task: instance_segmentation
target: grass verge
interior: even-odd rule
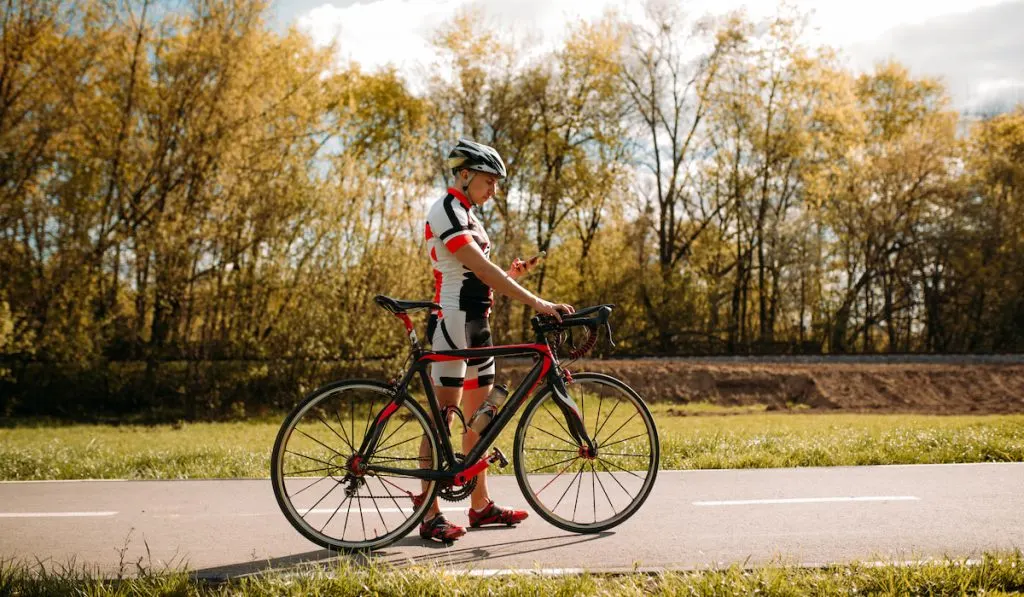
[[[654,405],[653,410],[662,443],[662,469],[763,468],[775,467],[988,462],[1024,462],[1024,415],[946,416],[839,414],[791,414],[722,410],[702,406]],[[9,421],[0,430],[0,480],[117,478],[138,479],[211,478],[260,478],[268,476],[270,453],[280,420],[143,426],[68,425],[42,421]],[[508,429],[498,443],[507,455],[512,453],[512,429]]]
[[[857,563],[816,568],[769,566],[747,569],[740,567],[689,572],[637,573],[613,575],[590,574],[551,576],[528,573],[513,573],[483,578],[440,568],[392,568],[378,565],[358,566],[345,562],[327,567],[312,567],[237,579],[221,584],[209,584],[192,578],[187,572],[146,573],[130,578],[109,579],[69,566],[46,569],[40,566],[30,568],[9,562],[0,562],[0,594],[25,596],[67,594],[102,596],[139,595],[476,595],[651,595],[756,595],[778,596],[815,595],[1003,595],[1024,592],[1024,555],[1020,553],[991,553],[973,561],[950,559],[907,565],[869,565]]]

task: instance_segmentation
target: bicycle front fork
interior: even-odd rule
[[[587,450],[585,456],[592,457],[596,455],[597,448],[587,432],[579,413],[579,408],[569,395],[563,379],[559,377],[555,377],[552,383],[554,401],[565,418],[569,432],[580,446],[581,450]]]

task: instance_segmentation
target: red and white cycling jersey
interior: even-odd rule
[[[432,262],[435,281],[435,292],[434,301],[440,304],[444,310],[461,310],[472,316],[487,316],[493,301],[493,291],[455,258],[454,252],[469,242],[475,242],[488,259],[490,254],[489,237],[473,211],[471,203],[464,194],[453,188],[449,188],[446,195],[431,206],[428,212],[425,233],[429,252]]]

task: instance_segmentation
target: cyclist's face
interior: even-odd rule
[[[495,175],[481,172],[477,172],[472,178],[467,189],[467,195],[471,202],[478,205],[482,205],[495,194],[498,179]]]

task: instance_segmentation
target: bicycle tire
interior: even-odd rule
[[[275,496],[282,511],[293,527],[309,540],[328,549],[351,551],[375,549],[388,545],[409,533],[422,519],[436,495],[439,483],[431,480],[423,494],[420,480],[413,477],[367,473],[354,482],[344,465],[358,449],[373,417],[392,399],[392,387],[379,381],[356,379],[331,383],[309,393],[285,419],[277,435],[271,458],[271,479]],[[418,434],[428,438],[431,469],[437,470],[439,460],[437,442],[425,410],[414,400],[408,397],[399,409],[389,417],[374,453],[363,457],[367,463],[384,462],[393,467],[412,465],[420,469]],[[350,402],[347,414],[327,403],[338,397]],[[331,480],[315,492],[297,501],[299,495],[328,479]],[[335,526],[328,528],[342,513],[346,516],[340,534]],[[352,538],[348,533],[354,502],[359,520],[353,523]],[[370,536],[365,529],[368,521],[376,534],[380,525],[386,532]],[[333,414],[336,424],[329,424],[323,415],[324,411]],[[340,496],[330,497],[341,486],[345,499],[335,502]],[[420,427],[401,431],[413,420]],[[410,499],[414,494],[425,498],[418,504]],[[332,513],[320,528],[316,526],[328,512]],[[372,500],[373,508],[364,509],[364,500]],[[322,473],[311,484],[309,473]],[[300,470],[288,466],[315,467],[322,464],[319,468]],[[370,399],[368,406],[363,399],[357,407],[360,396]],[[407,457],[413,446],[417,446],[415,455]],[[301,483],[303,489],[288,490]],[[360,495],[364,488],[367,496]]]
[[[597,533],[614,527],[628,520],[643,504],[652,490],[657,476],[660,451],[657,429],[650,411],[639,395],[622,381],[600,373],[576,373],[567,389],[579,408],[585,427],[599,449],[596,456],[588,459],[568,431],[564,418],[553,401],[553,388],[548,384],[527,406],[517,427],[514,448],[515,476],[526,500],[541,517],[560,529],[580,533]],[[580,503],[581,492],[593,510],[592,520],[584,523]],[[621,491],[629,499],[618,508],[611,497]],[[575,488],[571,513],[565,498]],[[606,405],[611,412],[602,412],[606,400],[615,403]],[[571,478],[561,476],[570,470],[576,471]],[[646,445],[647,453],[630,453],[630,450],[644,450]],[[627,408],[617,413],[626,404],[631,405],[632,411]],[[639,416],[639,425],[632,425]],[[584,482],[584,474],[591,477]]]

